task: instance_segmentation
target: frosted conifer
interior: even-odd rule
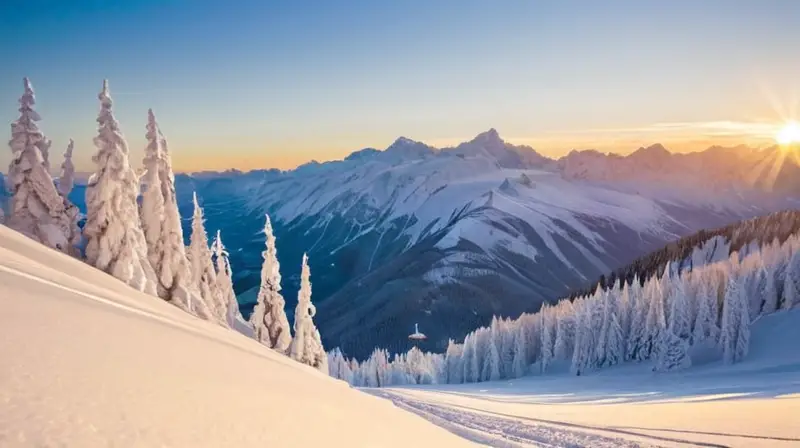
[[[691,360],[688,354],[689,345],[687,340],[680,337],[674,334],[671,329],[665,329],[659,333],[659,341],[657,342],[659,347],[655,361],[654,371],[663,372],[681,370],[691,366]]]
[[[497,333],[490,331],[485,356],[482,373],[482,379],[485,381],[496,381],[500,379],[500,358],[499,351],[497,347]]]
[[[514,347],[515,345],[512,367],[512,377],[517,378],[524,376],[527,372],[526,354],[527,350],[526,344],[527,340],[524,325],[518,325],[517,330],[514,334]]]
[[[213,319],[221,324],[227,325],[227,304],[223,303],[217,283],[216,272],[213,265],[211,252],[208,242],[202,209],[198,204],[196,192],[193,197],[194,210],[192,224],[192,230],[188,252],[188,257],[191,269],[192,280],[202,300],[208,308]]]
[[[718,300],[716,292],[712,290],[707,279],[704,276],[700,281],[699,289],[697,294],[698,310],[697,316],[695,320],[692,337],[692,342],[695,344],[705,340],[710,339],[716,342],[719,335],[719,328],[717,323],[719,312]],[[702,271],[702,275],[706,274],[706,271]]]
[[[112,110],[112,102],[108,89],[108,82],[104,81],[103,88],[98,96],[101,106],[98,118],[98,136],[93,140],[98,152],[92,158],[98,169],[89,180],[86,192],[87,217],[83,232],[87,240],[86,257],[89,263],[137,289],[156,296],[155,274],[147,256],[147,245],[140,225],[136,200],[139,192],[139,180],[129,164],[128,148]]]
[[[159,226],[161,234],[156,256],[161,262],[155,267],[161,296],[180,308],[207,320],[211,318],[211,311],[202,300],[196,286],[193,282],[184,242],[184,235],[178,208],[173,169],[166,139],[157,124],[151,109],[148,114],[148,149],[157,152],[158,183],[160,187],[163,206],[163,221]],[[151,139],[149,130],[152,126],[157,133],[157,146]],[[145,179],[149,178],[150,173],[145,173]],[[148,246],[148,253],[153,249]]]
[[[607,366],[615,365],[620,363],[624,360],[625,352],[625,346],[624,342],[623,331],[619,323],[616,312],[612,312],[610,316],[610,322],[607,335],[606,348],[604,359],[604,364]]]
[[[50,144],[37,125],[40,117],[33,107],[35,103],[35,95],[29,80],[24,78],[24,92],[19,101],[20,117],[10,125],[12,137],[9,143],[12,155],[6,180],[7,187],[11,194],[9,202],[9,212],[5,222],[7,226],[49,247],[74,256],[78,254],[75,245],[80,241],[80,232],[77,226],[78,209],[70,202],[60,195],[49,172],[47,153]]]
[[[275,244],[276,240],[268,214],[265,218],[265,226],[264,231],[266,239],[266,248],[262,253],[263,261],[261,273],[261,282],[256,305],[250,317],[250,321],[255,330],[257,340],[270,347],[280,352],[287,352],[292,340],[288,319],[285,310],[285,301],[281,294],[281,281],[280,268]]]
[[[553,332],[555,331],[554,322],[555,314],[552,312],[553,308],[546,304],[540,311],[542,323],[541,328],[541,354],[540,367],[541,373],[545,373],[553,358],[553,351],[554,343]]]
[[[141,223],[147,246],[148,260],[158,276],[157,294],[164,299],[169,299],[169,289],[160,282],[164,253],[164,243],[162,227],[165,223],[164,197],[161,187],[159,172],[162,155],[157,126],[153,112],[149,109],[146,130],[147,145],[143,162],[145,170],[142,180],[143,189],[140,210]]]
[[[722,316],[722,324],[720,342],[723,352],[723,359],[726,364],[730,364],[741,361],[747,354],[749,350],[750,323],[749,312],[749,304],[743,293],[741,282],[735,274],[730,276],[726,285]]]
[[[676,276],[673,280],[673,286],[670,290],[670,299],[668,305],[670,306],[669,321],[669,329],[675,336],[688,340],[691,334],[692,325],[691,320],[691,315],[690,302],[687,296],[684,278]]]
[[[449,384],[457,384],[463,382],[463,372],[462,363],[463,345],[457,344],[450,338],[445,356],[445,382]]]
[[[74,141],[70,138],[68,146],[64,154],[64,159],[61,166],[61,172],[58,183],[58,191],[64,198],[68,197],[74,186],[75,169],[72,161],[72,157],[74,148]]]
[[[232,272],[228,256],[228,252],[226,251],[221,238],[221,233],[218,229],[213,245],[213,250],[216,261],[217,277],[217,284],[223,303],[226,304],[226,320],[229,326],[234,326],[236,321],[242,319],[237,298],[233,288]]]
[[[302,260],[301,279],[300,289],[298,293],[298,303],[295,311],[294,322],[294,337],[290,345],[290,356],[297,361],[314,367],[326,374],[328,370],[327,357],[321,342],[321,337],[312,319],[316,313],[316,309],[311,301],[310,269],[308,265],[308,258],[305,253]]]

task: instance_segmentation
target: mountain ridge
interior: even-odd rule
[[[593,154],[601,157],[615,159],[633,159],[685,156],[694,156],[705,153],[716,153],[722,151],[752,153],[777,150],[780,146],[776,144],[758,147],[742,144],[731,146],[711,145],[704,149],[686,152],[673,152],[661,143],[656,142],[647,146],[643,146],[626,153],[610,151],[604,152],[589,148],[574,148],[564,155],[551,157],[544,155],[536,149],[528,145],[510,143],[503,139],[495,128],[491,128],[486,131],[481,132],[471,139],[455,145],[437,147],[406,136],[400,136],[384,149],[368,147],[352,151],[341,158],[324,161],[310,160],[290,169],[267,169],[283,173],[292,172],[302,167],[334,164],[350,161],[362,161],[371,157],[380,157],[385,154],[402,155],[411,159],[434,155],[475,155],[466,150],[471,145],[480,144],[493,147],[502,146],[525,153],[530,153],[544,163],[556,164],[581,154]],[[263,167],[250,170],[207,170],[192,172],[180,172],[186,175],[202,175],[221,174],[229,172],[239,172],[245,174],[257,171],[264,171]],[[417,151],[409,150],[411,147]]]

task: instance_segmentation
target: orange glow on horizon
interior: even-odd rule
[[[679,137],[668,135],[637,137],[622,136],[618,137],[591,138],[560,136],[556,138],[503,138],[510,144],[530,146],[543,155],[556,159],[566,155],[573,150],[595,150],[605,153],[627,155],[640,148],[660,143],[673,153],[684,153],[704,150],[714,145],[729,146],[747,145],[756,148],[767,147],[775,144],[775,139],[766,137],[712,136]],[[177,172],[223,171],[233,169],[244,171],[263,169],[273,169],[290,170],[313,160],[320,162],[340,160],[360,148],[338,148],[325,151],[311,151],[305,147],[292,150],[288,147],[280,151],[272,150],[259,150],[239,147],[238,151],[219,152],[202,149],[191,151],[173,151],[173,163]],[[421,141],[437,147],[448,147],[454,144],[441,141]],[[460,141],[469,141],[469,137]]]

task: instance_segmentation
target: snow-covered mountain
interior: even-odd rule
[[[798,192],[798,154],[796,148],[782,148],[777,146],[761,149],[754,149],[743,145],[732,147],[713,146],[704,151],[681,154],[672,154],[660,144],[643,147],[626,156],[603,154],[593,150],[573,151],[557,162],[565,178],[599,181],[646,183],[652,185],[678,185],[725,190],[735,187],[781,192]]]
[[[405,351],[415,321],[429,337],[426,348],[443,351],[448,337],[461,338],[469,329],[486,324],[492,315],[513,315],[537,309],[543,301],[553,299],[683,235],[791,206],[794,201],[759,183],[742,181],[780,155],[779,150],[727,149],[716,148],[690,155],[675,155],[656,145],[623,157],[588,151],[574,152],[558,161],[546,158],[529,147],[510,145],[493,129],[455,147],[439,149],[402,137],[384,151],[365,148],[340,161],[306,164],[288,172],[277,170],[178,177],[179,194],[186,199],[195,188],[201,196],[211,229],[221,228],[230,247],[242,247],[232,258],[241,301],[252,304],[258,282],[264,213],[269,213],[275,225],[287,304],[293,304],[302,252],[309,251],[319,327],[327,346],[341,346],[348,356],[364,356],[377,345]],[[738,151],[747,154],[737,158],[720,156]]]

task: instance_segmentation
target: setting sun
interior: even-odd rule
[[[794,121],[788,123],[780,130],[776,136],[776,141],[782,145],[786,145],[796,143],[800,143],[800,124]]]

